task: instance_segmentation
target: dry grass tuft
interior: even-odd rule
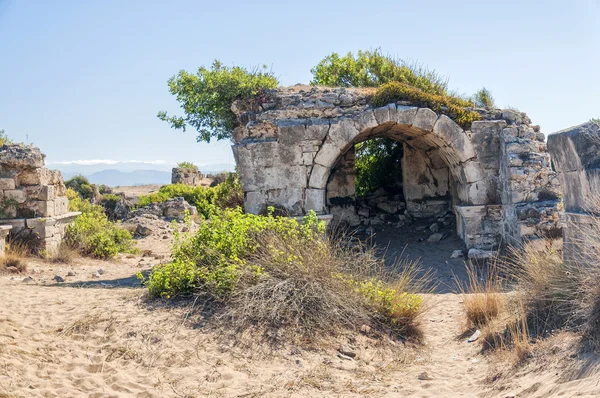
[[[74,249],[68,245],[62,242],[59,247],[58,251],[47,258],[53,263],[70,264],[74,261],[74,259],[78,257],[78,252]]]
[[[26,260],[28,251],[25,245],[15,242],[7,244],[5,254],[0,260],[0,270],[15,270],[22,273],[27,271],[27,260]]]
[[[458,288],[462,294],[468,328],[479,328],[485,326],[500,315],[504,308],[505,304],[505,299],[502,290],[502,284],[495,261],[492,261],[482,276],[478,266],[469,263],[466,265],[467,269],[468,280],[466,286],[459,284]]]
[[[421,334],[418,322],[419,316],[423,311],[421,297],[415,294],[425,284],[425,279],[416,277],[417,263],[402,262],[396,269],[385,269],[383,261],[360,244],[350,248],[342,241],[323,241],[318,239],[303,243],[274,234],[266,234],[260,237],[258,249],[250,261],[259,272],[244,276],[253,280],[241,280],[220,318],[237,330],[261,330],[268,339],[276,342],[298,338],[309,339],[319,336],[334,335],[342,331],[358,331],[362,325],[368,325],[379,333],[389,333],[396,337],[409,338],[420,338]]]

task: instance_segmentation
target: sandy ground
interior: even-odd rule
[[[113,187],[112,189],[115,194],[123,193],[127,198],[136,198],[143,195],[146,195],[157,192],[164,185],[156,184],[147,184],[149,185],[129,186],[121,186]],[[208,178],[204,178],[199,185],[206,186],[210,186],[213,180]]]
[[[207,330],[184,308],[163,305],[159,302],[148,302],[134,275],[165,259],[160,257],[168,253],[168,240],[157,236],[140,240],[140,249],[153,251],[134,257],[123,256],[119,261],[109,262],[81,259],[70,265],[58,265],[30,259],[28,274],[33,280],[24,281],[25,275],[0,275],[0,289],[4,293],[0,307],[0,397],[307,397],[320,396],[343,397],[363,396],[384,397],[598,397],[600,392],[595,359],[577,357],[574,339],[562,338],[547,342],[544,349],[524,366],[514,367],[511,362],[480,353],[480,343],[466,343],[461,296],[451,293],[426,295],[428,309],[421,320],[425,335],[425,345],[403,344],[385,345],[360,334],[333,339],[317,348],[300,345],[266,353],[264,348],[232,345],[224,341],[217,331]],[[446,260],[450,254],[442,242],[434,249],[431,243],[424,245],[409,245],[406,255],[419,255],[427,261],[430,251],[439,250],[440,261],[425,265],[436,267],[443,279],[448,274]],[[340,343],[348,345],[358,354],[355,360],[338,359],[336,350]],[[54,283],[54,274],[65,275],[65,283]]]

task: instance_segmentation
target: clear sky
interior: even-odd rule
[[[469,95],[483,86],[491,90],[499,107],[512,106],[526,112],[547,134],[600,116],[600,0],[547,1],[395,1],[309,0],[297,1],[73,0],[0,0],[0,127],[16,140],[34,142],[48,155],[48,162],[101,159],[175,162],[188,159],[199,164],[232,162],[230,142],[196,144],[194,131],[177,132],[155,117],[159,109],[179,114],[177,101],[168,93],[167,79],[181,69],[192,71],[216,58],[225,63],[249,66],[268,64],[284,85],[310,82],[310,70],[324,55],[379,47],[402,58],[417,60],[449,78],[451,88]]]

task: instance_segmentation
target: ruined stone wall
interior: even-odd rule
[[[393,215],[400,214],[405,217],[428,217],[451,207],[457,217],[458,232],[469,247],[492,248],[509,239],[513,243],[558,229],[558,182],[550,166],[549,157],[539,129],[533,126],[525,114],[513,110],[477,109],[482,119],[471,124],[470,129],[463,129],[448,117],[407,102],[398,102],[374,109],[370,104],[371,90],[297,86],[274,90],[266,94],[260,106],[239,101],[231,106],[241,125],[234,132],[234,151],[245,196],[245,210],[256,214],[269,205],[280,206],[296,217],[312,209],[320,214],[330,214],[355,220],[352,206],[360,218],[365,207],[356,206],[352,178],[353,149],[355,144],[372,138],[386,137],[403,142],[405,150],[404,169],[404,190],[407,207],[403,214],[396,209]]]
[[[196,169],[182,168],[173,168],[172,173],[171,184],[182,184],[190,186],[199,186],[204,178],[204,175],[200,171]]]
[[[31,233],[41,240],[42,249],[51,252],[57,249],[64,235],[65,227],[78,213],[69,213],[65,186],[61,173],[57,171],[49,170],[44,167],[44,156],[38,148],[19,144],[11,144],[0,147],[0,225],[12,225],[11,234],[16,235]]]
[[[586,247],[589,245],[597,245],[596,239],[594,235],[600,227],[600,125],[593,121],[549,135],[548,140],[548,146],[561,182],[565,215],[563,231],[564,241],[564,256],[566,261],[573,262],[587,261],[586,254],[591,252],[596,258],[598,249]]]

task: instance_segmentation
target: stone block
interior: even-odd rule
[[[278,135],[277,142],[281,144],[286,146],[293,145],[297,145],[301,141],[305,139],[306,129],[306,119],[294,119],[290,120],[278,120],[277,123],[278,131]]]
[[[460,135],[464,133],[463,129],[458,125],[451,119],[445,115],[441,115],[437,120],[433,128],[433,133],[442,139],[446,145],[450,146]]]
[[[303,188],[284,188],[282,189],[275,189],[267,191],[266,197],[268,206],[274,206],[285,209],[290,213],[289,215],[302,215],[303,192]]]
[[[261,191],[256,191],[254,192],[246,192],[244,199],[244,208],[245,212],[252,214],[258,214],[262,212],[266,209],[266,194]]]
[[[366,112],[361,112],[358,116],[353,119],[355,127],[358,131],[362,133],[369,129],[375,128],[378,124],[375,118],[373,111],[364,111]]]
[[[38,200],[47,201],[55,199],[55,187],[52,185],[45,185],[41,186],[27,186],[22,189],[26,192],[27,200]]]
[[[401,125],[412,126],[414,122],[418,109],[417,107],[412,107],[402,106],[398,105],[396,113],[396,122]]]
[[[54,203],[55,201],[55,215],[59,216],[68,213],[69,209],[68,207],[69,203],[69,201],[67,197],[57,197],[59,198],[55,198]]]
[[[56,215],[55,210],[55,201],[28,201],[26,204],[26,209],[31,211],[34,217],[52,217]]]
[[[374,116],[378,124],[382,124],[387,123],[391,121],[395,123],[396,121],[396,104],[390,104],[385,106],[373,109]],[[392,115],[390,111],[394,111]]]
[[[50,184],[53,176],[50,174],[48,169],[42,168],[21,171],[17,176],[17,182],[19,186],[45,185]]]
[[[15,189],[11,190],[5,190],[4,193],[4,200],[7,201],[14,201],[17,203],[23,203],[27,200],[27,196],[25,191],[21,189]]]
[[[417,112],[414,120],[412,126],[427,131],[432,131],[437,120],[439,116],[435,112],[428,108],[419,108]]]
[[[304,139],[307,140],[316,140],[322,142],[326,136],[329,129],[330,125],[329,119],[312,118],[307,121],[306,129]]]
[[[305,212],[310,210],[314,210],[318,214],[322,214],[325,210],[325,189],[309,189],[311,188],[305,190],[305,201],[304,208]]]
[[[320,164],[315,164],[312,169],[310,176],[309,183],[309,188],[315,188],[324,189],[327,183],[330,173],[331,169]]]
[[[0,190],[14,190],[16,187],[15,179],[13,178],[0,178]]]

